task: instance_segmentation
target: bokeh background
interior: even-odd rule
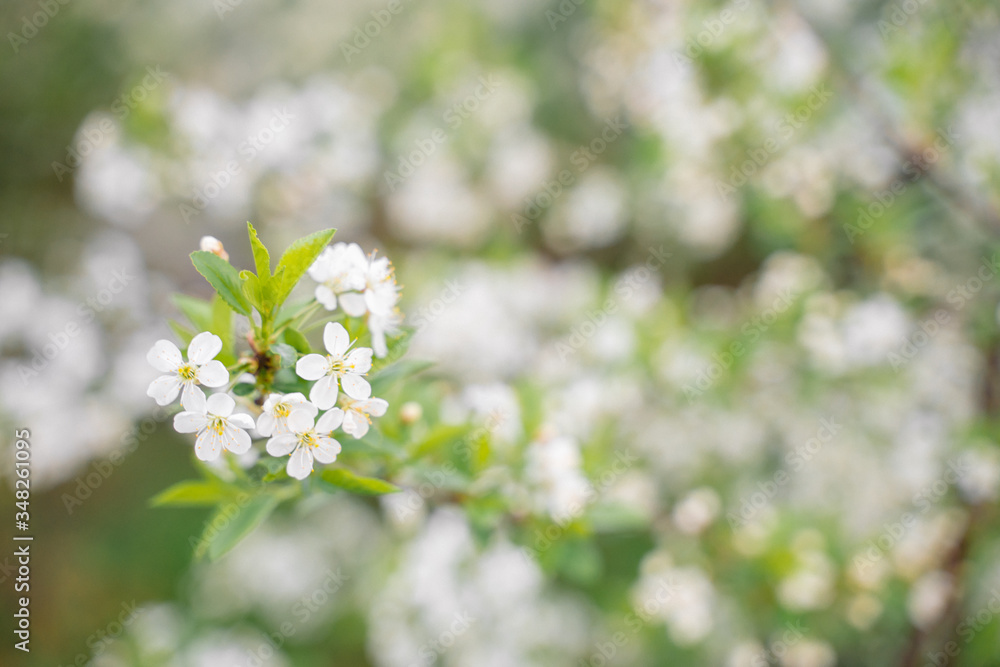
[[[0,423],[9,483],[14,429],[30,428],[33,460],[32,653],[14,652],[9,631],[0,647],[1,664],[126,666],[697,665],[1000,665],[1000,540],[995,505],[1000,482],[997,191],[1000,162],[1000,11],[989,1],[657,1],[239,0],[148,2],[7,0],[0,8],[5,37],[0,49]],[[144,356],[175,314],[171,293],[209,294],[187,257],[206,233],[221,238],[237,266],[248,267],[247,219],[273,249],[325,226],[394,260],[414,338],[409,355],[436,364],[391,396],[390,425],[406,401],[422,406],[411,428],[428,453],[394,477],[408,491],[378,500],[329,495],[276,515],[221,562],[191,564],[192,546],[208,511],[149,508],[149,497],[193,472],[190,444],[144,394],[154,375]],[[9,547],[2,547],[4,628],[14,601]],[[11,484],[4,483],[1,537],[9,544],[14,512]]]

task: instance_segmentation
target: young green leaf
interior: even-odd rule
[[[250,305],[243,291],[242,282],[236,269],[228,262],[208,251],[195,251],[190,254],[193,265],[200,274],[204,276],[217,292],[233,310],[240,314],[247,316],[251,315]]]
[[[172,300],[179,310],[183,313],[198,332],[210,330],[209,329],[212,318],[211,302],[179,293],[172,295]]]
[[[261,313],[269,313],[271,309],[271,304],[267,294],[268,290],[263,287],[260,279],[251,271],[245,270],[240,272],[239,277],[243,280],[242,289],[244,295],[251,304]]]
[[[308,354],[312,351],[309,343],[305,336],[296,329],[289,328],[284,330],[282,336],[284,341],[298,352],[302,354]]]
[[[160,506],[210,506],[229,501],[235,497],[236,490],[215,480],[206,480],[204,481],[187,481],[178,483],[161,492],[150,500],[150,505],[155,507]]]
[[[232,311],[220,296],[216,295],[211,305],[212,311],[211,326],[207,329],[221,338],[223,346],[218,358],[225,366],[235,363],[236,357],[234,347],[234,339],[232,315]]]
[[[278,304],[283,303],[302,276],[328,244],[337,230],[332,228],[316,232],[298,240],[286,249],[280,260],[275,273],[275,299]],[[283,272],[279,279],[278,272]]]
[[[248,220],[247,225],[255,263],[256,273],[262,283],[266,283],[270,276],[270,262],[269,253],[267,249],[260,240],[256,231],[252,224]]]
[[[261,524],[265,521],[278,505],[279,499],[273,495],[263,494],[252,499],[244,506],[232,501],[219,506],[207,523],[195,555],[199,558],[207,556],[210,561],[217,560],[227,553]]]
[[[400,491],[399,487],[381,479],[362,476],[343,468],[325,468],[321,474],[321,478],[329,483],[352,493],[364,495],[382,495]]]

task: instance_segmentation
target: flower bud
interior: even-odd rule
[[[212,236],[203,236],[200,241],[200,250],[210,252],[218,256],[222,259],[228,261],[229,257],[221,241]]]
[[[422,407],[419,403],[410,401],[404,404],[400,409],[399,417],[401,422],[404,424],[409,425],[419,420],[422,416]]]

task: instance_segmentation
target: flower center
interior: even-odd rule
[[[317,440],[313,431],[308,432],[300,434],[300,443],[304,446],[315,448],[318,444]]]
[[[280,403],[275,406],[273,411],[275,417],[282,418],[287,417],[290,413],[290,407],[286,404]]]
[[[208,429],[216,434],[221,436],[224,431],[226,427],[226,422],[224,418],[220,417],[214,417],[210,423]]]
[[[177,372],[181,379],[185,381],[190,381],[196,379],[197,368],[189,363],[181,365],[178,369]]]
[[[345,365],[343,357],[335,357],[331,355],[328,355],[328,366],[327,375],[342,375],[345,371]]]

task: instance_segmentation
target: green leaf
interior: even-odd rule
[[[261,279],[262,283],[266,283],[271,276],[270,269],[270,260],[269,253],[267,249],[260,240],[256,231],[252,224],[248,220],[247,225],[254,258],[257,276]]]
[[[234,501],[219,506],[207,523],[195,555],[199,558],[207,556],[210,561],[217,560],[227,553],[261,524],[272,513],[279,503],[279,499],[272,495],[265,494],[254,497],[242,505]]]
[[[182,344],[182,347],[186,347],[197,333],[179,323],[174,320],[168,320],[169,325]]]
[[[313,233],[296,241],[286,249],[280,260],[275,273],[275,300],[278,304],[283,303],[302,276],[328,244],[337,230],[332,228]],[[278,272],[283,272],[279,279]]]
[[[255,385],[252,383],[236,383],[232,389],[232,393],[238,396],[245,396],[249,395],[253,393],[255,389]]]
[[[212,313],[211,302],[182,294],[175,294],[171,296],[174,303],[196,329],[196,333],[209,330],[212,318]]]
[[[298,357],[297,354],[296,349],[290,345],[283,343],[277,343],[271,346],[271,350],[280,356],[280,368],[294,368]]]
[[[150,505],[155,507],[164,506],[210,506],[229,501],[235,497],[236,493],[234,489],[215,480],[205,481],[188,481],[177,483],[158,494],[150,500]]]
[[[220,337],[224,345],[217,359],[227,366],[232,365],[236,360],[234,348],[234,337],[232,315],[232,311],[220,296],[216,295],[212,303],[212,318],[211,325],[208,330]]]
[[[325,468],[321,474],[321,478],[328,483],[355,494],[368,495],[382,495],[401,491],[398,487],[382,479],[361,476],[344,468]]]
[[[252,272],[248,270],[240,271],[239,277],[243,281],[242,288],[243,294],[252,305],[260,312],[270,312],[270,306],[267,296],[259,278]]]
[[[425,370],[433,366],[433,362],[413,360],[405,360],[393,364],[373,374],[369,379],[372,389],[373,395],[381,395],[391,385]]]
[[[284,329],[282,336],[284,341],[298,352],[302,354],[309,354],[311,351],[311,345],[302,333],[292,328]]]
[[[468,424],[454,425],[440,424],[433,428],[425,438],[409,449],[411,459],[419,459],[443,450],[446,445],[463,438],[472,430],[472,426]]]
[[[193,265],[200,274],[204,276],[217,292],[233,310],[240,314],[247,316],[251,315],[250,305],[243,292],[242,285],[238,272],[231,264],[212,253],[207,251],[195,251],[190,254]]]

